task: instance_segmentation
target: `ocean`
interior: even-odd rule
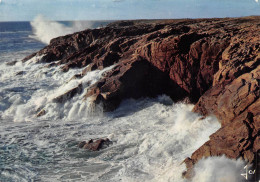
[[[32,59],[22,64],[21,59],[43,48],[53,37],[63,35],[88,28],[96,28],[104,26],[109,22],[44,22],[37,20],[33,22],[0,22],[0,182],[41,181],[52,182],[59,181],[116,182],[120,181],[127,182],[151,181],[158,182],[182,182],[189,181],[182,178],[182,173],[186,168],[182,161],[208,140],[210,135],[220,128],[218,120],[213,116],[202,119],[200,115],[192,112],[193,104],[175,103],[166,95],[160,95],[156,98],[129,99],[122,102],[118,109],[112,112],[103,112],[101,106],[93,110],[92,104],[82,100],[89,83],[93,83],[102,78],[102,74],[112,68],[113,66],[101,71],[97,70],[89,73],[80,80],[70,80],[81,69],[72,69],[64,74],[58,66],[49,68],[43,63],[34,64]],[[203,159],[196,167],[196,176],[190,181],[197,182],[216,182],[220,181],[237,182],[238,171],[244,164],[240,161],[230,160],[224,157]],[[103,150],[93,152],[78,147],[79,142],[100,138],[109,138],[113,143]],[[85,91],[62,104],[51,101],[54,97],[65,92],[79,83],[83,84]],[[43,117],[36,117],[36,113],[43,107],[49,111]],[[220,179],[216,174],[216,170],[221,172],[221,169],[229,172],[223,175],[223,171]],[[15,63],[10,66],[6,63]]]

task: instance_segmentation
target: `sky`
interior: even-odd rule
[[[260,2],[257,0],[0,0],[0,21],[31,21],[38,15],[42,15],[48,19],[53,20],[106,20],[139,19],[163,19],[186,18],[200,18],[223,17],[235,17],[255,15],[260,15]]]

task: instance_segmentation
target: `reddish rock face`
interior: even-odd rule
[[[258,22],[258,26],[246,27],[242,26],[237,35],[232,37],[229,45],[222,54],[222,58],[219,63],[219,71],[215,74],[212,87],[203,95],[202,95],[192,111],[198,112],[204,115],[214,114],[220,120],[222,127],[218,131],[210,136],[210,140],[193,153],[191,157],[185,160],[188,170],[185,174],[186,177],[191,177],[193,164],[194,164],[203,157],[225,155],[230,158],[236,159],[241,158],[250,163],[254,162],[257,151],[260,150],[260,93],[259,89],[260,83],[260,28]]]
[[[160,94],[178,94],[178,96],[173,98],[175,101],[183,99],[187,94],[185,91],[169,78],[167,74],[161,71],[142,58],[138,57],[133,59],[134,60],[127,61],[115,67],[111,72],[107,73],[106,77],[91,87],[85,97],[86,98],[91,97],[96,104],[102,103],[105,111],[110,111],[114,109],[119,105],[121,100],[128,98],[138,98],[146,96],[149,97],[154,97]]]
[[[105,106],[105,110],[112,110],[117,107],[121,100],[129,97],[138,98],[148,96],[154,96],[164,93],[172,97],[174,101],[181,100],[187,96],[192,102],[196,102],[203,93],[212,85],[213,79],[213,75],[217,72],[221,54],[229,44],[233,32],[225,27],[217,28],[213,26],[222,23],[226,26],[233,24],[237,20],[222,19],[210,20],[179,20],[157,21],[134,21],[130,23],[122,22],[112,24],[106,28],[82,31],[77,33],[53,39],[49,45],[37,53],[22,60],[25,61],[36,55],[38,56],[43,55],[39,61],[50,63],[49,66],[62,65],[63,71],[67,71],[71,68],[77,68],[86,67],[81,75],[85,75],[89,71],[97,69],[102,69],[116,63],[118,64],[115,69],[108,73],[105,79],[92,87],[86,97],[93,96],[95,102],[102,101]],[[237,30],[236,26],[231,30]]]
[[[48,66],[62,65],[62,70],[67,71],[72,68],[85,68],[83,72],[75,75],[74,79],[82,77],[90,71],[107,67],[111,65],[116,65],[102,79],[88,89],[85,99],[91,98],[94,103],[102,103],[105,111],[110,111],[116,108],[123,99],[129,98],[152,97],[162,94],[167,94],[175,101],[181,100],[187,97],[196,104],[193,110],[204,115],[215,114],[223,126],[218,131],[210,136],[210,140],[193,153],[191,157],[185,160],[188,169],[185,173],[185,177],[191,177],[193,165],[203,157],[224,155],[236,159],[240,157],[252,163],[257,152],[260,148],[260,103],[259,99],[260,61],[260,17],[247,17],[244,18],[210,19],[188,20],[129,21],[113,23],[105,28],[84,31],[53,39],[48,47],[22,60],[26,61],[34,56],[44,56],[38,61],[50,63]],[[69,99],[85,88],[78,87],[57,98],[58,103],[65,99]],[[95,142],[91,142],[85,147],[91,149],[92,145],[97,146]]]

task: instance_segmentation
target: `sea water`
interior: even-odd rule
[[[51,38],[87,28],[97,28],[106,22],[44,22],[39,18],[31,22],[0,22],[0,178],[0,182],[25,181],[43,181],[50,182],[61,181],[116,182],[120,181],[127,182],[152,181],[157,182],[164,181],[180,182],[189,181],[182,178],[182,173],[186,168],[182,162],[204,143],[209,140],[209,136],[220,128],[218,120],[213,116],[202,119],[200,115],[192,112],[193,104],[175,103],[166,95],[161,95],[156,98],[142,98],[137,100],[129,99],[122,102],[117,110],[103,114],[101,105],[94,108],[89,101],[84,101],[83,97],[87,90],[88,86],[98,81],[106,71],[110,70],[113,66],[109,67],[102,71],[98,70],[89,73],[81,79],[71,80],[74,75],[80,72],[80,69],[72,69],[64,74],[59,67],[46,68],[44,63],[34,64],[35,57],[24,63],[20,61],[25,57],[39,50],[48,44]],[[223,156],[204,159],[195,166],[196,176],[190,181],[197,182],[238,182],[243,162],[230,160]],[[78,148],[78,143],[87,139],[109,138],[113,143],[108,147],[102,150],[94,152]],[[82,83],[85,90],[71,99],[63,103],[55,103],[52,99]],[[36,112],[44,108],[47,113],[41,117],[36,117]],[[16,61],[12,66],[5,64]]]

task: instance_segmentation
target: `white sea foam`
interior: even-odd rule
[[[32,37],[46,44],[49,44],[51,39],[61,36],[73,33],[79,31],[89,28],[92,28],[93,24],[90,22],[75,22],[70,26],[65,26],[64,24],[46,19],[46,18],[41,15],[36,16],[33,21],[31,23],[31,27],[32,25],[34,35]]]
[[[102,78],[103,73],[113,68],[112,66],[102,71],[98,70],[87,73],[83,78],[70,80],[72,76],[79,73],[82,69],[72,69],[65,73],[61,72],[59,67],[46,68],[44,64],[29,64],[19,62],[13,66],[0,65],[1,122],[5,122],[0,129],[1,140],[8,149],[8,154],[3,153],[8,159],[4,166],[11,168],[12,172],[5,171],[0,174],[14,180],[38,179],[38,181],[115,181],[137,182],[142,181],[163,182],[167,181],[178,182],[186,182],[181,175],[186,168],[182,161],[208,140],[210,135],[220,128],[220,124],[215,117],[208,117],[201,120],[201,116],[191,111],[194,106],[181,103],[175,103],[167,96],[160,96],[154,99],[143,99],[135,100],[131,99],[123,101],[119,108],[113,112],[105,113],[90,114],[88,112],[90,102],[84,101],[83,97],[87,90],[88,86]],[[219,182],[223,179],[236,180],[235,174],[243,163],[239,161],[235,162],[224,157],[204,159],[195,166],[196,175],[192,182],[198,181],[207,182],[211,179],[215,182]],[[75,147],[79,141],[95,138],[104,138],[108,137],[113,141],[113,145],[99,152],[93,153]],[[66,92],[79,84],[83,84],[86,89],[81,93],[61,104],[52,102],[52,99]],[[36,119],[36,111],[43,108],[47,111],[46,115]],[[226,178],[216,178],[215,169],[219,170],[218,174]],[[14,76],[17,71],[24,71],[22,75]],[[9,121],[20,121],[16,124]],[[226,170],[230,174],[224,175]],[[13,161],[8,163],[10,157]],[[28,123],[22,121],[33,121]]]
[[[224,156],[220,157],[212,157],[205,159],[200,160],[195,166],[194,170],[195,172],[195,176],[192,181],[193,182],[240,182],[244,181],[240,174],[245,164],[242,160],[233,160],[229,159]]]
[[[36,112],[44,108],[47,113],[43,118],[45,119],[70,118],[80,118],[88,114],[87,110],[90,103],[89,103],[83,99],[88,87],[99,80],[105,72],[113,68],[115,66],[111,66],[102,70],[97,70],[89,73],[81,79],[70,79],[76,74],[82,71],[82,69],[71,69],[65,73],[61,71],[60,67],[46,68],[44,64],[31,64],[42,58],[38,56],[35,56],[25,63],[19,62],[11,67],[3,64],[0,80],[5,81],[12,81],[12,85],[8,84],[7,88],[12,90],[15,92],[6,93],[6,98],[17,98],[16,100],[12,99],[3,100],[0,105],[5,112],[1,116],[5,118],[13,116],[15,121],[28,121],[35,120]],[[53,102],[53,99],[80,85],[81,84],[83,85],[84,91],[70,100],[68,100],[61,104]],[[22,75],[14,76],[22,70]]]
[[[162,103],[157,103],[160,98],[157,101],[144,103],[129,103],[129,101],[122,104],[130,105],[134,108],[138,108],[138,110],[132,115],[124,117],[120,124],[125,125],[126,123],[128,130],[124,133],[123,131],[120,135],[113,133],[119,138],[117,141],[119,145],[130,145],[137,146],[115,157],[118,159],[125,159],[124,165],[115,178],[115,182],[122,178],[122,181],[173,181],[184,181],[181,176],[182,172],[185,170],[185,166],[180,164],[187,157],[191,155],[191,153],[208,140],[208,136],[219,128],[219,124],[215,118],[207,118],[201,121],[199,115],[191,112],[193,105],[179,104],[175,104],[166,106]],[[164,99],[168,101],[170,99],[164,96]],[[183,121],[187,125],[182,125]]]

